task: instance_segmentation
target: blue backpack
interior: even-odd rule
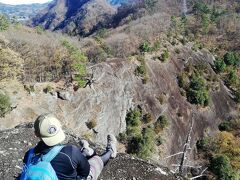
[[[54,159],[64,146],[54,146],[47,154],[43,155],[34,155],[34,148],[30,149],[28,155],[27,159],[27,163],[24,165],[23,170],[21,175],[20,180],[58,180],[58,178],[55,171],[50,163],[52,159]]]

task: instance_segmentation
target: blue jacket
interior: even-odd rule
[[[60,152],[51,162],[51,164],[57,175],[59,180],[74,180],[79,176],[84,179],[85,178],[89,175],[90,167],[88,161],[84,155],[83,155],[78,147],[73,145],[67,145],[63,147],[63,148]],[[47,146],[44,142],[40,141],[36,147],[34,153],[37,154],[45,154],[49,152],[52,147]],[[29,150],[25,155],[23,162],[26,163]]]

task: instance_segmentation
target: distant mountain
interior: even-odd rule
[[[80,0],[82,1],[76,0],[56,0],[50,3],[49,7],[32,19],[32,26],[42,25],[45,29],[56,30],[61,30],[71,35],[75,35],[79,34],[84,36],[90,34],[97,29],[104,26],[110,22],[110,20],[117,10],[114,6],[110,5],[106,0]]]
[[[31,20],[30,25],[35,26],[41,25],[46,29],[54,31],[61,31],[70,35],[77,35],[86,36],[90,35],[98,30],[102,28],[106,28],[115,27],[123,23],[128,21],[127,18],[134,19],[141,16],[137,11],[142,7],[138,5],[144,1],[142,0],[80,0],[55,0],[49,4],[48,8],[43,11],[33,18]]]
[[[36,15],[39,11],[45,8],[47,8],[48,4],[49,3],[39,4],[21,5],[11,5],[0,3],[0,13],[1,13],[5,14],[11,18],[15,18],[19,20],[27,20],[32,17]]]

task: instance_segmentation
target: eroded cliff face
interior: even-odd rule
[[[206,134],[214,134],[220,121],[234,114],[235,104],[231,98],[227,89],[220,80],[216,82],[217,90],[210,90],[211,100],[210,105],[205,108],[190,104],[185,97],[181,95],[177,80],[177,76],[183,69],[186,64],[190,62],[194,64],[205,61],[207,69],[214,74],[214,72],[211,68],[214,58],[210,53],[205,50],[195,52],[191,50],[191,45],[183,46],[178,47],[181,53],[174,53],[174,49],[170,46],[171,57],[168,62],[164,63],[155,58],[160,56],[160,52],[145,55],[148,78],[147,83],[143,84],[141,78],[135,75],[135,69],[140,62],[136,60],[110,59],[106,62],[97,64],[89,68],[89,72],[93,72],[94,82],[91,86],[74,91],[72,87],[61,89],[61,83],[53,84],[55,91],[52,93],[44,93],[43,90],[48,84],[35,84],[35,92],[30,95],[25,91],[21,85],[18,86],[9,84],[5,84],[5,89],[9,89],[13,104],[18,106],[13,111],[4,118],[1,119],[1,129],[11,128],[22,122],[33,121],[39,114],[49,112],[55,114],[63,123],[67,128],[72,130],[77,135],[90,139],[95,142],[103,144],[106,143],[105,137],[108,133],[112,133],[116,135],[126,130],[126,124],[125,119],[128,109],[140,106],[144,112],[151,113],[155,121],[159,116],[163,114],[168,116],[170,120],[170,125],[161,135],[164,141],[163,145],[159,146],[154,158],[159,164],[169,165],[176,162],[179,157],[164,159],[170,155],[182,151],[192,121],[193,119],[193,132],[191,136],[192,158],[194,153],[196,140]],[[93,130],[88,128],[86,124],[91,121],[96,121],[96,126]],[[166,100],[161,104],[157,98],[163,94]],[[64,97],[60,99],[56,92]]]
[[[21,122],[29,121],[33,121],[36,116],[42,113],[51,112],[55,114],[67,127],[73,129],[75,133],[84,136],[89,136],[99,142],[104,142],[107,133],[111,133],[118,134],[124,131],[126,127],[125,118],[127,110],[133,106],[134,90],[132,84],[136,84],[137,79],[133,74],[135,66],[134,64],[121,60],[114,60],[107,63],[103,63],[93,67],[94,77],[95,82],[91,86],[88,86],[75,92],[72,87],[64,90],[62,89],[57,90],[60,95],[56,92],[45,94],[42,89],[48,85],[46,84],[35,84],[35,92],[33,92],[29,95],[23,91],[21,86],[19,84],[19,92],[14,96],[10,95],[12,98],[13,104],[17,105],[17,108],[4,118],[1,123],[2,129],[8,127],[13,127]],[[96,121],[97,125],[94,129],[95,133],[86,126],[85,124],[90,121]],[[6,88],[11,90],[16,88],[16,86]],[[63,96],[62,98],[58,98],[58,96]]]

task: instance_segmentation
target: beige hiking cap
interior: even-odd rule
[[[44,143],[49,146],[53,146],[58,144],[65,140],[65,135],[62,129],[60,121],[53,115],[51,114],[41,114],[36,120],[34,124],[34,128],[37,135],[39,135],[39,139],[40,137]]]

